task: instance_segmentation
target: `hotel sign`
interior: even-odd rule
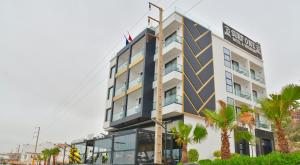
[[[223,23],[223,31],[224,39],[243,49],[253,55],[260,59],[262,59],[261,48],[259,43],[252,40],[247,37],[236,30],[227,25],[228,24]]]

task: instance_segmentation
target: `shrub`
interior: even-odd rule
[[[300,164],[300,152],[296,152],[288,154],[283,154],[278,152],[274,152],[272,153],[267,155],[256,157],[242,156],[233,156],[231,159],[227,160],[215,160],[210,162],[208,161],[199,162],[200,165],[296,165]]]
[[[213,152],[214,157],[218,158],[221,157],[221,151],[219,150]]]
[[[197,150],[195,149],[190,149],[188,152],[188,161],[191,162],[197,162],[199,158],[199,155]]]
[[[209,159],[202,159],[204,160],[200,160],[197,162],[201,165],[207,163],[211,163],[213,161]]]

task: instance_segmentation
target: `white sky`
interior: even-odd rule
[[[33,132],[35,126],[41,126],[41,136],[40,141],[65,142],[85,136],[90,133],[102,132],[102,123],[104,116],[104,109],[107,86],[107,79],[109,70],[108,63],[110,57],[121,47],[125,44],[123,34],[129,32],[134,36],[146,27],[147,22],[146,17],[140,19],[148,10],[147,1],[139,0],[101,0],[80,1],[76,0],[29,0],[25,1],[9,0],[0,0],[0,152],[8,152],[15,149],[18,144],[33,143]],[[251,0],[246,1],[234,0],[201,0],[200,4],[190,10],[186,15],[201,24],[208,26],[218,34],[222,34],[222,22],[226,23],[252,39],[261,43],[265,68],[267,88],[269,93],[279,91],[281,87],[289,83],[299,83],[300,77],[300,51],[299,46],[300,38],[300,1],[294,0]],[[200,0],[152,0],[166,9],[165,16],[175,10],[183,12],[190,8]],[[156,15],[151,12],[152,17]]]

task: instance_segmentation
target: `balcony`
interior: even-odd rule
[[[174,36],[168,39],[164,42],[163,49],[163,53],[164,59],[173,58],[174,58],[180,53],[181,53],[182,48],[181,37],[180,37],[176,35],[174,35]],[[158,48],[159,47],[156,47],[154,59],[155,61],[157,60]]]
[[[116,89],[115,93],[115,97],[121,95],[125,94],[126,89],[126,85],[125,84],[123,85],[117,89]],[[114,98],[114,100],[115,100],[115,99]]]
[[[235,95],[248,100],[251,100],[251,95],[249,91],[243,90],[235,90]]]
[[[120,112],[119,112],[113,114],[113,119],[111,120],[115,121],[123,118],[125,113],[124,114],[124,110],[123,110]]]
[[[165,68],[163,72],[163,76],[167,75],[172,72],[177,72],[182,73],[182,65],[172,65],[172,66]],[[155,80],[157,80],[157,73],[155,73],[154,81]]]
[[[182,81],[182,66],[180,65],[174,65],[164,69],[163,74],[163,82],[164,86],[175,86],[180,82]],[[156,73],[154,79],[155,81],[153,83],[153,88],[156,88],[157,83],[156,82],[157,78],[157,74]]]
[[[233,69],[234,71],[247,77],[249,76],[249,72],[247,68],[240,66],[234,66],[233,64]]]
[[[116,75],[114,76],[117,77],[119,76],[125,72],[126,72],[128,66],[128,62],[124,62],[124,63],[118,66]]]
[[[142,61],[143,58],[145,53],[145,49],[143,47],[143,49],[133,55],[132,54],[131,61],[130,65],[137,63],[141,61]]]
[[[264,78],[261,76],[253,74],[251,74],[251,78],[256,81],[263,84],[265,83]]]
[[[127,116],[130,116],[135,114],[141,112],[142,107],[141,107],[140,103],[139,105],[136,105],[131,107],[127,109]]]
[[[180,115],[182,112],[182,96],[176,95],[171,95],[173,96],[169,96],[164,99],[163,104],[162,113],[164,118],[172,117]],[[152,118],[155,118],[156,114],[156,110],[155,112],[156,106],[156,102],[154,102],[153,105]]]
[[[258,128],[269,129],[267,130],[271,129],[270,125],[265,122],[258,120],[256,122],[256,127]]]
[[[137,85],[142,83],[142,76],[141,76],[139,77],[138,77],[135,79],[129,82],[129,88],[131,88]]]

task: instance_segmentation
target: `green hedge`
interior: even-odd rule
[[[208,161],[199,161],[199,165],[300,165],[300,152],[296,152],[288,154],[282,154],[277,152],[273,152],[273,153],[266,155],[257,157],[239,156],[230,158],[232,159],[226,160],[215,160],[210,162]]]

